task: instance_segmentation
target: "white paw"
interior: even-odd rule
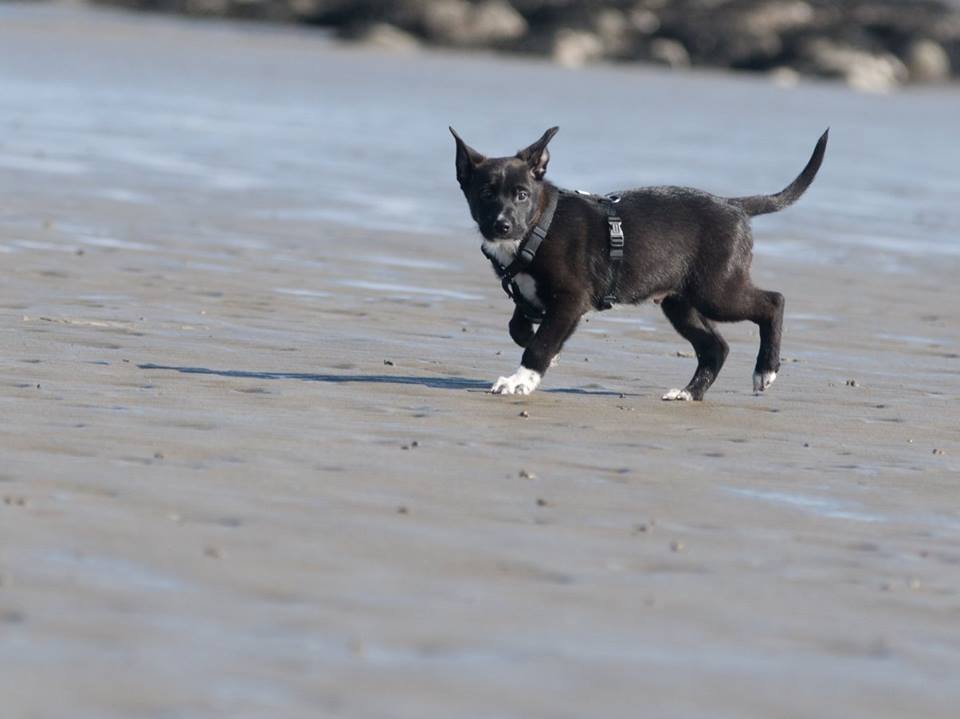
[[[775,372],[768,372],[762,373],[755,372],[753,375],[753,386],[754,392],[762,392],[771,386],[776,379],[777,373]]]
[[[533,392],[537,387],[541,380],[541,374],[535,371],[521,366],[514,374],[508,377],[500,377],[491,388],[491,392],[495,394],[516,394],[527,395]]]
[[[685,389],[670,389],[667,393],[662,396],[662,400],[667,401],[692,401],[692,396],[690,392]]]

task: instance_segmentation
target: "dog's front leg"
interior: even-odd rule
[[[535,334],[534,325],[523,313],[518,306],[516,306],[509,324],[509,333],[514,342],[521,347],[526,348],[530,343]]]
[[[521,361],[521,365],[513,375],[499,378],[490,390],[496,394],[530,394],[536,389],[554,357],[559,353],[565,341],[574,331],[583,313],[584,304],[574,297],[561,297],[549,308],[541,325],[526,348]]]

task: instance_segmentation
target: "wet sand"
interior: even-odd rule
[[[960,701],[960,441],[960,312],[956,289],[960,195],[954,125],[960,93],[946,88],[875,98],[816,83],[786,90],[755,78],[611,68],[569,72],[535,62],[438,54],[394,56],[334,45],[316,33],[39,6],[0,5],[0,403],[0,687],[5,717],[264,717],[954,717]],[[485,388],[520,359],[505,330],[510,307],[488,269],[454,181],[450,123],[481,150],[509,152],[559,123],[550,172],[559,184],[601,191],[645,183],[693,184],[724,195],[778,190],[800,170],[823,126],[834,127],[823,173],[797,207],[755,222],[757,283],[787,295],[783,370],[769,394],[749,392],[757,332],[746,325],[725,326],[731,357],[704,404],[662,403],[659,394],[688,380],[695,361],[653,304],[590,316],[538,392],[527,398],[491,396]]]

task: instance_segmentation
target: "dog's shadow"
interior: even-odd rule
[[[444,377],[367,374],[350,375],[345,374],[281,372],[216,369],[203,367],[175,366],[148,363],[136,365],[141,369],[148,370],[171,371],[185,374],[208,375],[232,378],[246,378],[264,380],[295,380],[307,382],[417,385],[435,389],[477,391],[488,392],[492,383],[488,381],[455,377]],[[542,391],[553,393],[612,396],[620,396],[624,393],[601,389],[557,388]]]

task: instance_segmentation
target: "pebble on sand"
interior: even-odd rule
[[[395,366],[395,364],[392,360],[388,359],[383,359],[383,364],[387,366]]]
[[[528,418],[529,414],[527,410],[522,410],[519,414],[520,417],[524,418]]]
[[[535,479],[536,475],[532,472],[525,469],[521,469],[518,474],[519,478],[526,479]]]
[[[671,541],[670,545],[670,549],[674,552],[682,552],[685,550],[685,546],[683,542],[678,541],[674,540],[676,541]]]

